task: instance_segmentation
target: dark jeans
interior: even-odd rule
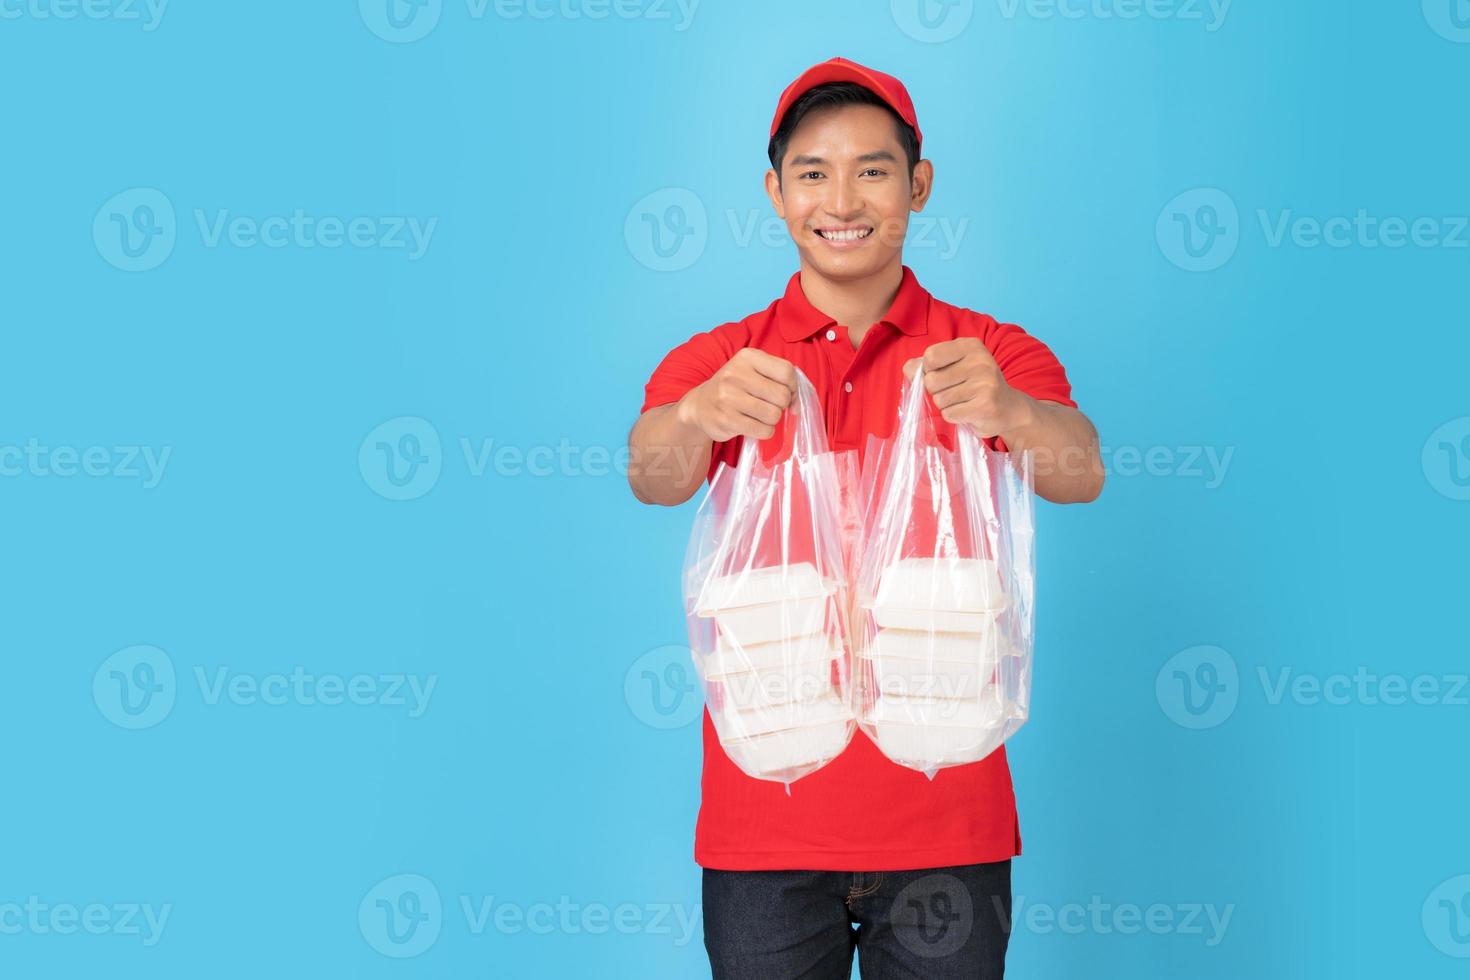
[[[1003,976],[1011,913],[1011,861],[897,872],[734,871],[704,870],[702,887],[705,942],[715,980],[838,980],[849,977],[855,949],[863,980],[946,980],[950,978],[997,980]]]

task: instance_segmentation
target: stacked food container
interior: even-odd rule
[[[844,591],[835,580],[821,577],[815,564],[804,562],[748,570],[707,580],[696,607],[696,616],[713,622],[713,648],[702,664],[709,710],[725,751],[741,769],[760,778],[793,780],[826,764],[843,750],[854,732],[853,714],[842,692],[846,687],[841,604]]]
[[[1008,603],[997,562],[978,558],[906,558],[883,567],[873,594],[860,597],[860,658],[858,666],[863,693],[860,724],[889,759],[930,774],[941,767],[977,761],[992,752],[1006,737],[1005,723],[1012,710],[1002,678],[1003,658],[1014,653],[1000,621]]]

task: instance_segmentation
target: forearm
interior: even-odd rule
[[[1096,499],[1102,490],[1104,475],[1096,429],[1087,417],[1077,410],[1057,403],[1033,399],[1020,392],[1014,392],[1018,400],[1015,421],[1000,433],[1009,451],[1018,452],[1032,450],[1034,454],[1035,488],[1039,496],[1054,503],[1085,503]]]
[[[708,470],[713,443],[697,426],[681,418],[679,402],[650,409],[639,418],[628,436],[630,453],[628,480],[633,493],[640,502],[670,506],[685,502],[696,492]]]

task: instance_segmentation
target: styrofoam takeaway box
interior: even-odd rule
[[[889,758],[914,768],[926,771],[945,766],[977,761],[993,752],[1004,740],[1005,710],[998,697],[985,696],[961,700],[888,696],[878,698],[864,718],[879,747]]]
[[[717,690],[714,696],[722,708],[737,710],[756,709],[796,702],[809,702],[828,696],[833,690],[832,659],[827,660],[800,662],[771,669],[730,673],[709,681]]]
[[[715,679],[731,674],[755,670],[771,670],[793,665],[820,661],[828,662],[841,654],[841,644],[836,636],[819,632],[766,642],[745,644],[728,634],[721,633],[716,637],[715,648],[705,661],[705,674],[707,678]]]
[[[910,558],[897,561],[882,570],[876,593],[866,604],[875,607],[972,613],[995,613],[1005,610],[1007,599],[996,562],[990,559],[936,558]]]
[[[728,575],[712,578],[706,581],[696,604],[696,615],[707,617],[724,610],[774,603],[783,600],[810,598],[829,595],[835,592],[835,582],[820,576],[815,565],[808,561],[790,564],[747,569]]]

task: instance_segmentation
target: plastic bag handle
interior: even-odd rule
[[[911,462],[914,448],[918,442],[922,424],[937,418],[942,419],[942,413],[929,395],[923,381],[924,370],[921,362],[902,390],[898,408],[898,420],[894,443],[894,455],[900,466]],[[979,437],[962,424],[954,424],[956,449],[963,452],[968,437],[978,441]],[[896,475],[900,478],[907,478],[909,474],[902,470]],[[935,431],[934,443],[944,448]],[[968,447],[972,452],[977,447]]]
[[[901,393],[897,429],[894,439],[893,468],[888,477],[887,485],[906,488],[911,492],[919,483],[919,453],[915,451],[922,423],[942,414],[932,401],[923,382],[923,367],[920,363]],[[983,539],[993,555],[998,544],[995,536],[1000,517],[993,496],[995,489],[989,466],[989,450],[979,435],[966,424],[955,424],[955,451],[961,459],[961,471],[978,479],[978,485],[969,490],[980,503],[980,525],[972,528],[972,538],[977,544]],[[936,434],[933,447],[947,453]],[[886,555],[881,562],[886,565],[900,556]]]
[[[761,446],[774,442],[779,435],[779,447],[771,460],[782,460],[792,457],[808,457],[814,454],[817,440],[811,426],[823,424],[815,388],[800,370],[796,369],[797,384],[796,391],[777,424],[777,434],[765,440],[743,437],[741,450],[736,467],[738,472],[752,473]]]
[[[781,447],[774,459],[778,461],[807,459],[824,449],[825,429],[820,403],[815,388],[800,369],[796,369],[796,392],[777,424],[781,435]],[[743,437],[741,450],[736,464],[731,494],[731,510],[738,513],[751,502],[761,444],[772,441]],[[720,544],[721,554],[729,543],[728,536]]]

